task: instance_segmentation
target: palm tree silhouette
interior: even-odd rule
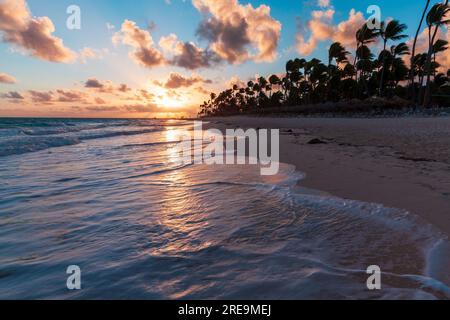
[[[389,57],[390,52],[386,50],[387,45],[388,41],[395,41],[403,39],[408,36],[402,33],[408,28],[405,24],[401,24],[398,20],[392,20],[386,25],[382,21],[380,31],[379,33],[383,41],[383,50],[381,55],[382,57],[382,70],[380,79],[379,92],[380,97],[383,95],[385,75],[386,75],[386,62]]]
[[[450,12],[450,8],[448,5],[448,0],[443,4],[437,4],[433,6],[428,14],[426,19],[428,28],[428,46],[429,46],[426,63],[426,84],[424,97],[423,102],[423,107],[429,107],[431,100],[431,84],[432,64],[433,50],[436,39],[437,34],[439,29],[444,25],[448,24],[450,20],[446,19],[447,14]],[[423,86],[421,90],[423,92]]]
[[[439,71],[439,55],[449,50],[449,44],[446,40],[438,39],[439,30],[450,21],[445,17],[450,16],[450,8],[447,1],[437,4],[428,10],[431,1],[427,1],[421,22],[416,33],[412,49],[409,69],[405,62],[405,56],[411,53],[406,42],[400,42],[405,36],[406,25],[394,20],[381,24],[379,29],[370,28],[366,22],[356,33],[356,49],[353,63],[348,61],[349,53],[341,43],[337,42],[331,44],[328,51],[328,61],[324,63],[315,57],[310,60],[298,58],[287,61],[284,76],[272,75],[267,78],[262,76],[242,87],[235,85],[217,95],[212,93],[210,99],[202,104],[199,115],[203,116],[226,115],[248,112],[272,112],[271,107],[276,111],[278,107],[284,106],[283,110],[298,106],[305,106],[302,112],[314,112],[313,105],[325,102],[342,102],[346,100],[355,100],[362,105],[363,110],[369,110],[362,101],[375,95],[390,97],[379,101],[391,102],[390,98],[397,96],[416,102],[416,81],[421,86],[419,103],[428,107],[433,101],[439,105],[448,105],[450,101],[450,69],[446,74]],[[426,21],[428,36],[428,51],[416,54],[418,36],[422,29],[423,21]],[[376,57],[374,44],[379,36],[382,40],[383,47]],[[341,105],[331,108],[337,112],[350,112],[354,109]],[[319,108],[318,113],[329,110],[325,107]]]
[[[416,56],[416,48],[419,35],[429,7],[431,0],[427,0],[426,3],[425,7],[422,14],[421,19],[414,38],[412,50],[411,55],[411,59],[410,64],[411,68],[410,73],[410,80],[411,96],[411,100],[414,104],[416,101],[416,94],[415,81],[416,75],[414,72],[413,64],[413,60]]]

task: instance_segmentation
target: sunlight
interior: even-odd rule
[[[187,100],[186,97],[179,95],[174,95],[169,92],[169,90],[162,88],[152,88],[152,91],[155,93],[156,97],[155,102],[160,106],[163,108],[170,109],[180,108],[186,105]]]

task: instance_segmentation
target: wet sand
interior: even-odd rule
[[[306,173],[306,178],[300,182],[300,187],[318,190],[343,198],[383,204],[389,207],[405,209],[418,215],[450,236],[450,117],[434,118],[356,119],[332,118],[279,118],[238,116],[240,117],[212,118],[208,126],[220,129],[229,128],[272,128],[281,130],[280,147],[280,161],[295,165],[299,171]],[[319,139],[323,144],[308,144],[314,139]]]

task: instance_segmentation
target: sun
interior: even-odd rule
[[[154,88],[153,92],[155,93],[156,97],[155,102],[160,106],[167,109],[171,109],[180,108],[186,105],[186,99],[185,97],[181,95],[177,95],[175,96],[168,91],[168,90],[161,88]]]
[[[163,96],[162,96],[158,102],[162,107],[169,108],[179,108],[183,106],[183,101],[173,98],[172,98],[165,95]]]

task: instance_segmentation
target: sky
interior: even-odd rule
[[[333,41],[340,41],[350,52],[354,50],[354,32],[372,15],[366,11],[372,4],[380,7],[382,20],[397,19],[409,26],[407,32],[411,36],[415,33],[425,1],[395,0],[282,0],[132,0],[0,0],[0,116],[59,117],[166,117],[191,116],[197,113],[199,104],[208,98],[210,92],[223,90],[232,83],[244,83],[256,77],[283,73],[287,60],[297,57],[327,59],[327,49]],[[79,11],[66,12],[71,5],[77,6]],[[450,57],[444,57],[446,64]]]

